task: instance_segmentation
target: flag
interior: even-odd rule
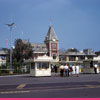
[[[25,54],[25,50],[23,50],[22,54],[23,52],[23,56]]]

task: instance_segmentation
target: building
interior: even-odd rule
[[[96,55],[99,56],[100,56],[100,51],[95,52]]]
[[[58,62],[59,60],[59,46],[58,39],[55,32],[53,28],[53,26],[50,26],[44,41],[44,44],[39,43],[35,44],[32,44],[33,50],[34,58],[38,58],[36,57],[46,55],[52,57],[54,62]]]
[[[50,26],[46,36],[43,44],[39,43],[35,44],[31,44],[31,45],[33,49],[33,57],[32,59],[28,59],[23,62],[26,64],[25,66],[28,64],[29,64],[30,68],[30,74],[33,76],[51,76],[51,64],[54,64],[59,62],[59,50],[58,43],[58,39],[55,32],[54,31],[53,27],[51,26]],[[24,71],[25,69],[25,68],[24,66]]]
[[[59,60],[62,64],[63,62],[66,63],[79,63],[83,64],[83,60],[92,59],[94,59],[92,58],[96,56],[96,54],[91,50],[93,49],[86,49],[82,51],[80,51],[74,48],[72,48],[68,49],[68,50],[64,52],[60,52],[59,56]]]
[[[4,48],[0,49],[0,68],[2,65],[6,65],[6,59],[8,54],[8,50],[6,49],[2,49]]]
[[[47,49],[46,44],[36,43],[38,44],[31,44],[33,48],[33,54],[36,59],[38,56],[42,56],[47,54]]]

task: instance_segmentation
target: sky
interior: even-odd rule
[[[81,50],[89,48],[93,49],[95,51],[99,51],[100,49],[99,42],[100,44],[100,0],[0,0],[0,48],[5,47],[9,48],[10,46],[10,38],[11,34],[8,27],[4,24],[7,24],[13,22],[15,23],[15,26],[13,27],[12,34],[12,43],[14,44],[15,39],[21,38],[22,39],[26,39],[30,41],[32,43],[44,43],[44,40],[49,28],[50,24],[50,15],[52,18],[52,25],[54,29],[59,40],[59,47],[60,49],[64,48],[65,49],[72,48],[76,48],[79,50]],[[23,36],[22,34],[23,32]]]

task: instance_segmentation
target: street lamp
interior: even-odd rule
[[[12,31],[14,24],[14,22],[10,24],[5,24],[9,27],[10,31],[10,64],[9,73],[12,74],[13,74],[12,63]]]

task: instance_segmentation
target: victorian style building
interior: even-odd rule
[[[53,58],[54,62],[65,63],[83,63],[84,60],[93,59],[94,56],[95,58],[96,54],[91,50],[93,49],[85,49],[82,51],[80,51],[74,48],[71,48],[64,52],[59,52],[59,42],[56,34],[53,28],[54,27],[50,25],[49,28],[49,29],[46,36],[45,37],[44,43],[43,44],[37,43],[39,44],[32,44],[33,50],[34,58],[38,58],[36,57],[45,55],[49,56]]]
[[[45,38],[44,43],[45,44],[38,44],[40,43],[36,44],[32,44],[34,57],[35,58],[39,57],[37,56],[41,56],[45,55],[49,56],[53,58],[54,62],[58,62],[59,60],[59,44],[58,39],[55,32],[53,28],[54,27],[50,25],[49,29]]]
[[[78,63],[83,64],[83,61],[86,60],[93,60],[93,58],[97,55],[91,50],[93,49],[85,49],[82,51],[80,51],[74,48],[71,48],[66,51],[62,52],[59,53],[59,62],[64,63],[69,63],[73,64],[74,63]]]

